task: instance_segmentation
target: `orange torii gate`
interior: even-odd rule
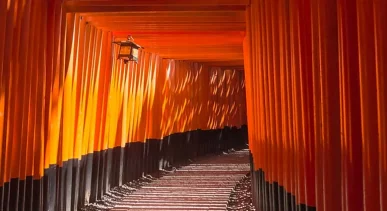
[[[263,210],[293,210],[297,209],[382,211],[386,209],[387,171],[386,110],[386,27],[387,2],[383,0],[171,0],[105,0],[35,0],[2,0],[0,7],[0,209],[11,210],[18,208],[28,210],[75,210],[83,204],[100,198],[110,187],[138,177],[143,173],[155,170],[159,161],[169,162],[216,150],[215,144],[233,145],[229,137],[243,139],[246,127],[229,129],[248,123],[249,146],[252,154],[254,199],[256,207]],[[124,64],[116,60],[116,51],[111,43],[126,37],[130,32],[145,48],[138,63]],[[124,169],[134,169],[132,173],[121,174]]]

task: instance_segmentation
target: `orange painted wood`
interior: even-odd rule
[[[117,40],[122,40],[127,38],[128,34],[132,34],[137,42],[151,51],[156,53],[165,58],[172,58],[199,61],[202,59],[224,61],[233,60],[242,58],[242,52],[241,47],[245,29],[244,11],[214,11],[210,12],[197,10],[199,11],[189,11],[135,12],[121,12],[105,13],[101,12],[95,13],[81,13],[81,16],[93,25],[104,30],[112,31]],[[239,55],[235,55],[231,54],[223,56],[224,52],[234,52]],[[235,49],[224,49],[229,46],[240,46]],[[206,48],[207,53],[203,52],[203,48]],[[185,2],[182,4],[189,4],[189,2]]]
[[[377,99],[378,121],[378,144],[379,176],[379,184],[380,189],[379,194],[380,202],[381,202],[380,206],[383,211],[387,210],[387,200],[384,200],[387,193],[387,124],[387,99],[386,95],[387,91],[387,75],[386,71],[387,65],[387,59],[383,59],[387,57],[387,43],[385,39],[387,35],[387,22],[383,21],[387,18],[387,2],[383,1],[377,1],[374,5],[374,19],[375,49],[376,67]]]
[[[110,13],[80,13],[80,15],[85,17],[85,20],[89,22],[104,23],[110,23],[108,22],[117,23],[128,22],[140,24],[163,23],[177,24],[178,23],[190,23],[194,22],[201,23],[224,23],[226,22],[231,24],[236,23],[245,23],[245,12],[243,11],[213,12],[215,11],[208,12],[204,11],[194,11],[192,12],[132,12]]]
[[[112,0],[114,1],[66,1],[64,6],[68,12],[111,12],[134,11],[201,11],[217,11],[244,10],[247,5],[249,4],[249,0],[221,0],[223,1],[215,0],[211,0],[207,1],[203,0],[195,1],[190,0],[184,1],[173,0],[163,1],[158,0],[132,1]]]
[[[385,210],[387,184],[386,105],[386,5],[385,1],[310,0],[270,1],[252,0],[160,1],[156,0],[134,1],[64,1],[43,1],[8,0],[0,2],[0,33],[0,186],[14,178],[24,179],[29,176],[40,179],[50,164],[60,164],[72,158],[78,159],[83,155],[125,144],[132,141],[143,141],[147,138],[161,138],[172,133],[203,128],[207,129],[246,123],[243,114],[246,103],[249,129],[249,145],[254,157],[255,169],[264,170],[266,181],[277,183],[296,196],[296,203],[316,206],[318,210]],[[115,60],[117,49],[112,48],[111,41],[124,39],[132,33],[137,43],[145,47],[138,64],[130,63],[125,65],[120,61]],[[271,196],[265,195],[269,200],[263,207],[277,206]],[[245,68],[244,74],[234,70]],[[203,66],[193,64],[199,61]]]
[[[4,50],[0,50],[0,143],[2,147],[0,147],[0,185],[3,185],[4,179],[4,173],[6,154],[6,149],[3,147],[6,143],[6,139],[3,138],[3,135],[6,130],[5,127],[6,123],[5,114],[5,101],[6,95],[5,91],[6,87],[6,82],[5,78],[7,74],[6,73],[4,69]],[[6,23],[7,17],[7,2],[3,0],[0,4],[0,13],[5,15],[0,16],[0,28],[5,29],[6,27],[7,21]],[[0,49],[5,49],[6,30],[2,30],[1,29],[0,35]]]
[[[31,70],[24,72],[25,78],[23,83],[25,84],[23,92],[24,104],[23,102],[22,121],[22,125],[28,129],[21,133],[21,139],[26,141],[20,143],[21,150],[19,164],[20,167],[19,178],[25,180],[27,176],[33,175],[34,159],[35,158],[34,149],[40,152],[40,149],[34,145],[35,140],[36,114],[36,106],[38,103],[36,97],[36,88],[38,79],[36,74],[37,66],[37,60],[32,60],[32,55],[40,55],[37,54],[39,46],[39,40],[35,39],[30,39],[29,34],[36,38],[39,33],[39,27],[34,27],[36,23],[41,16],[37,14],[39,4],[35,3],[36,4],[26,4],[31,9],[27,9],[25,18],[30,19],[24,22],[23,28],[27,31],[21,35],[25,37],[20,45],[26,46],[26,51],[20,53],[20,58],[30,58],[21,63],[21,69]],[[31,24],[31,28],[26,27]],[[39,175],[39,170],[36,174]],[[36,154],[40,156],[40,153]]]
[[[377,168],[374,169],[375,166],[379,166],[379,160],[378,151],[379,146],[378,141],[379,137],[378,132],[377,88],[376,83],[376,67],[377,63],[375,62],[376,54],[375,48],[380,47],[375,45],[375,30],[373,26],[374,21],[374,17],[368,14],[374,13],[374,4],[368,4],[363,1],[356,2],[357,16],[357,26],[359,53],[359,73],[360,95],[361,122],[362,130],[362,160],[364,200],[363,201],[365,210],[381,210],[381,200],[385,200],[380,197],[380,178]]]
[[[384,169],[385,155],[384,133],[381,129],[385,124],[384,88],[382,82],[386,76],[381,73],[385,62],[379,59],[386,53],[382,50],[385,43],[381,38],[385,27],[380,21],[386,5],[380,1],[338,1],[322,0],[318,1],[294,0],[285,5],[283,1],[251,1],[251,5],[247,11],[247,32],[244,44],[246,89],[250,147],[252,151],[256,170],[262,169],[265,173],[265,179],[270,182],[279,182],[288,191],[296,195],[296,203],[316,206],[318,210],[385,210],[382,206],[385,196],[383,190],[386,173]],[[260,209],[264,210],[276,205],[269,189],[269,194],[262,192],[264,196]]]

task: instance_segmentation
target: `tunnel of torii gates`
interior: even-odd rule
[[[0,0],[0,211],[76,210],[85,204],[99,200],[109,189],[176,162],[242,145],[247,141],[251,152],[253,201],[258,210],[380,211],[387,211],[387,84],[387,0],[112,0]],[[130,33],[144,49],[140,51],[138,63],[132,62],[125,64],[117,58],[117,47],[111,42],[126,39]]]

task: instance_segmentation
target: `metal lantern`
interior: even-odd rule
[[[112,42],[119,45],[120,46],[119,50],[118,59],[122,59],[123,60],[125,64],[129,61],[135,61],[137,64],[138,60],[139,49],[142,48],[142,47],[135,43],[134,44],[134,39],[129,35],[127,40],[118,42]]]

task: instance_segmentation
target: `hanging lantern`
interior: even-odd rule
[[[125,64],[129,61],[135,61],[137,64],[138,60],[139,49],[142,48],[142,47],[135,43],[134,44],[134,40],[131,35],[129,35],[127,40],[126,41],[114,42],[113,43],[120,45],[118,57],[117,59],[121,59],[123,60]]]

